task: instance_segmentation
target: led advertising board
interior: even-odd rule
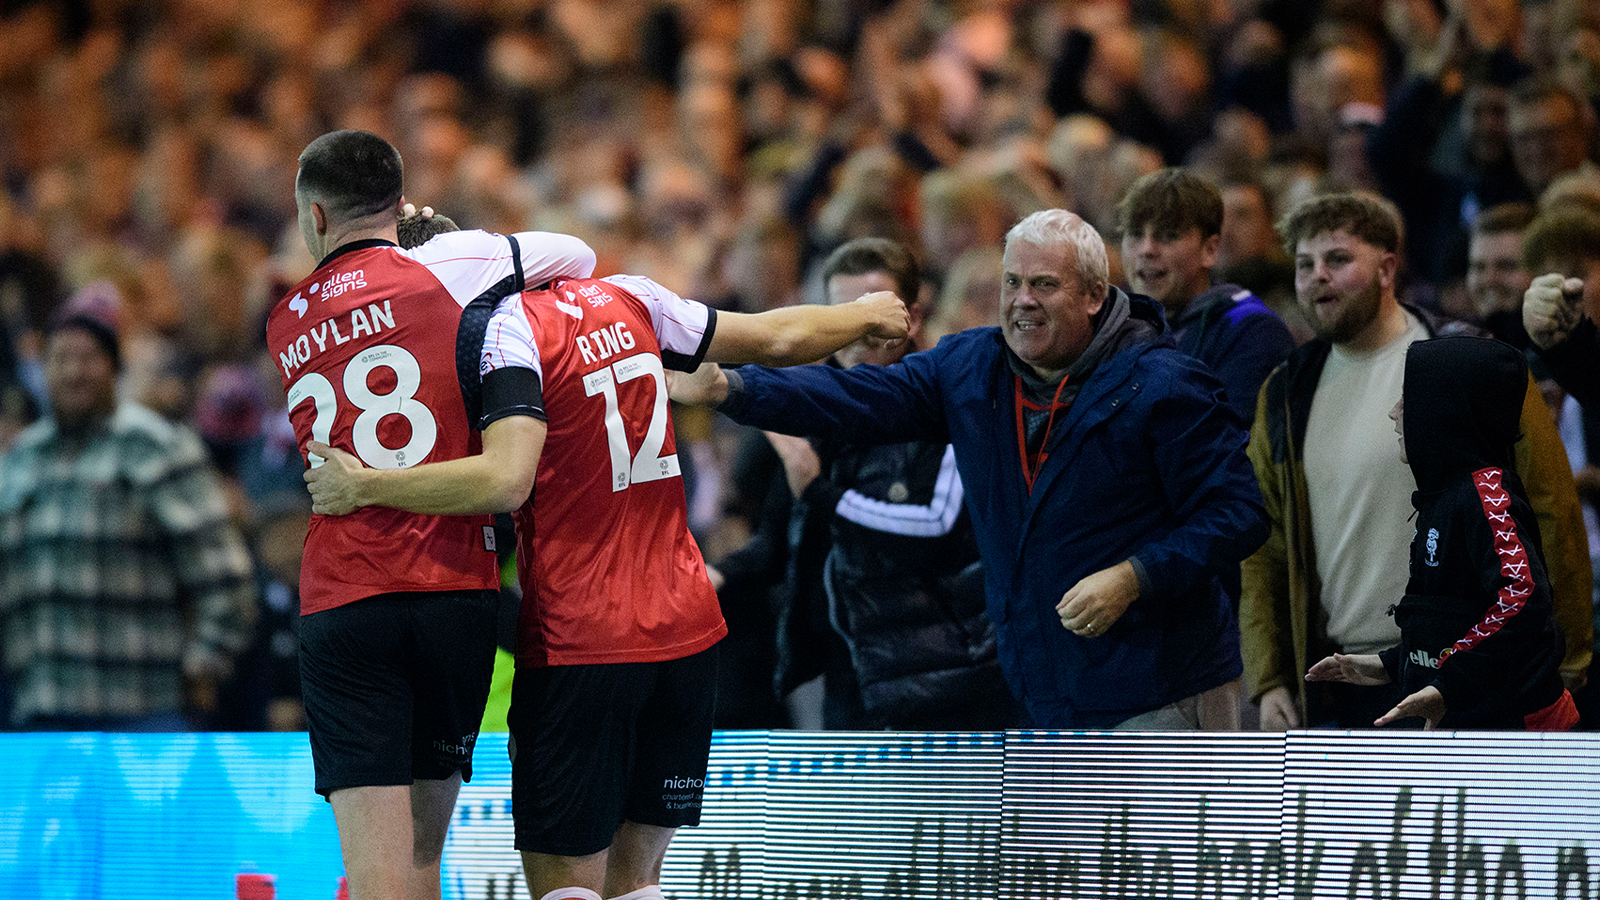
[[[729,732],[716,734],[702,827],[680,831],[663,870],[663,890],[673,900],[926,900],[1312,898],[1600,900],[1600,736],[1367,731],[1264,734],[1010,733],[944,734]],[[282,900],[333,900],[342,868],[331,812],[314,791],[305,735],[172,735],[0,734],[0,756],[10,777],[0,783],[0,898],[233,898],[241,875],[262,877]],[[461,900],[526,898],[512,836],[505,735],[483,735],[475,752],[473,781],[463,788],[444,858],[444,896]]]

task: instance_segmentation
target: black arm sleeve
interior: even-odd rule
[[[547,417],[542,405],[542,384],[538,373],[531,368],[517,367],[507,367],[491,371],[482,378],[482,407],[484,412],[477,425],[480,431],[493,422],[509,416],[524,415],[547,421]]]

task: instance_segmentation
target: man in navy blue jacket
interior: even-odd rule
[[[1038,726],[1050,728],[1237,729],[1240,664],[1237,626],[1218,578],[1260,545],[1267,534],[1261,498],[1243,447],[1247,437],[1223,402],[1221,384],[1203,365],[1173,350],[1158,304],[1109,286],[1105,244],[1093,227],[1065,209],[1034,213],[1008,232],[1003,262],[1000,326],[965,330],[892,366],[804,367],[780,371],[748,366],[731,373],[710,368],[673,388],[676,399],[712,403],[739,422],[788,433],[847,437],[856,442],[952,442],[986,573],[987,610],[996,627],[1002,671]]]

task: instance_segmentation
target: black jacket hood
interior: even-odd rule
[[[1514,471],[1513,446],[1520,436],[1521,409],[1527,388],[1528,370],[1524,357],[1512,347],[1496,340],[1474,337],[1444,337],[1414,343],[1407,352],[1403,382],[1405,450],[1420,492],[1436,491],[1485,467]]]

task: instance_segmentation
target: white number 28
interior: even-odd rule
[[[436,443],[438,431],[435,416],[415,395],[421,385],[421,369],[415,357],[400,346],[384,344],[366,349],[346,365],[342,378],[344,395],[360,412],[352,426],[352,444],[357,456],[369,467],[384,469],[405,468],[426,458]],[[338,409],[338,398],[331,382],[322,374],[313,372],[300,377],[288,390],[287,401],[291,410],[307,400],[314,402],[315,414],[312,426],[312,439],[328,444]],[[401,448],[389,448],[380,441],[377,432],[378,423],[387,415],[402,415],[411,426],[411,439]],[[394,389],[385,395],[374,394],[368,385],[368,375],[379,367],[389,368],[397,378]],[[311,467],[319,466],[326,460],[315,454],[308,454]]]

